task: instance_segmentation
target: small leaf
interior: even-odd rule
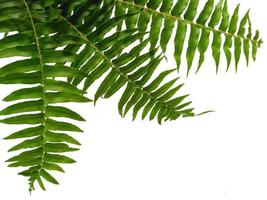
[[[47,132],[46,132],[45,136],[47,141],[52,142],[66,142],[71,144],[80,145],[81,145],[77,140],[70,136],[66,134],[60,133],[56,133],[49,131]]]
[[[28,88],[20,89],[11,93],[11,94],[4,98],[4,101],[12,101],[24,99],[41,98],[42,98],[43,88],[39,86],[36,87],[30,88]]]
[[[8,150],[10,151],[8,152],[15,151],[27,148],[33,148],[41,146],[44,140],[43,141],[43,137],[40,136],[33,139],[27,140],[26,140],[15,146]]]
[[[59,184],[57,180],[51,175],[46,171],[45,170],[41,170],[40,173],[41,176],[47,181],[51,183],[59,185],[57,184]]]
[[[74,125],[69,123],[56,121],[57,120],[48,119],[46,122],[47,129],[50,130],[68,131],[79,132],[83,132],[80,128]]]
[[[58,163],[71,164],[76,162],[76,161],[66,156],[64,156],[56,154],[46,154],[45,157],[45,161],[49,162],[50,163]]]
[[[67,145],[68,144],[60,143],[46,143],[45,146],[45,151],[47,152],[54,153],[58,153],[71,152],[79,150],[78,148],[72,148]]]
[[[1,123],[10,124],[41,124],[43,120],[43,114],[28,114],[26,115],[22,115],[8,118],[0,120]]]
[[[1,111],[0,110],[0,115],[7,115],[20,113],[34,111],[39,111],[41,110],[43,105],[43,101],[27,101],[29,102],[24,102],[15,104],[10,106],[6,108]]]
[[[47,106],[46,109],[46,115],[50,117],[62,117],[76,120],[80,121],[84,121],[86,120],[77,113],[65,107],[59,106]]]
[[[44,131],[43,126],[36,126],[38,127],[27,128],[20,131],[14,133],[3,139],[8,139],[6,140],[13,139],[17,139],[31,137],[37,136],[42,134],[39,133],[42,133]]]

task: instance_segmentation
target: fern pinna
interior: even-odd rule
[[[187,94],[181,94],[182,83],[178,83],[180,78],[168,79],[171,74],[180,73],[184,52],[187,60],[187,74],[190,73],[194,61],[199,53],[197,69],[199,71],[204,62],[206,52],[210,46],[217,70],[218,72],[222,49],[227,61],[227,70],[234,56],[236,71],[242,53],[248,64],[251,54],[255,61],[257,51],[262,42],[258,30],[253,34],[249,11],[240,19],[239,4],[231,15],[229,12],[227,0],[208,0],[202,8],[197,0],[81,0],[77,1],[69,0],[51,0],[47,1],[33,0],[0,0],[0,33],[4,34],[0,42],[0,58],[16,57],[20,59],[0,68],[0,84],[25,84],[31,86],[14,91],[3,100],[7,102],[19,101],[2,110],[0,114],[3,118],[0,122],[8,124],[26,124],[30,127],[9,135],[6,139],[22,139],[23,141],[9,150],[21,152],[8,160],[10,167],[27,167],[19,174],[29,178],[31,192],[34,188],[36,182],[41,188],[45,189],[43,180],[53,183],[59,184],[50,171],[64,171],[60,164],[76,162],[62,153],[79,150],[74,145],[81,145],[78,141],[69,135],[68,132],[81,132],[80,128],[73,124],[69,120],[85,121],[80,115],[66,107],[53,105],[58,103],[77,102],[87,102],[91,101],[85,95],[87,90],[91,89],[97,80],[103,79],[95,93],[94,98],[94,104],[101,98],[109,98],[119,91],[123,90],[118,106],[120,115],[124,116],[131,111],[133,120],[140,114],[142,119],[147,117],[151,120],[155,119],[159,122],[178,119],[180,117],[196,116]],[[174,56],[177,66],[161,70],[162,60],[166,58],[167,47],[174,34]],[[68,122],[58,121],[58,117],[67,118]]]

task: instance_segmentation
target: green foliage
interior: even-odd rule
[[[66,164],[76,162],[72,159],[63,155],[63,153],[79,150],[71,145],[80,145],[79,142],[68,134],[58,132],[61,131],[82,132],[81,129],[72,123],[56,120],[54,118],[66,118],[81,121],[85,121],[79,114],[63,106],[55,106],[56,103],[77,102],[89,102],[90,100],[82,95],[85,93],[67,82],[56,80],[56,78],[83,78],[87,75],[79,70],[65,66],[64,62],[71,62],[75,60],[77,55],[67,51],[55,49],[59,47],[72,44],[82,44],[83,42],[79,37],[63,32],[54,33],[53,27],[61,27],[63,22],[60,18],[60,10],[48,10],[46,5],[39,3],[31,3],[24,1],[19,2],[15,1],[1,1],[1,23],[5,24],[4,28],[6,32],[15,32],[0,40],[0,52],[1,57],[11,57],[20,56],[19,60],[2,67],[0,70],[0,84],[12,84],[29,85],[13,92],[3,100],[7,102],[16,102],[1,111],[0,116],[8,116],[1,120],[2,123],[9,124],[30,125],[32,126],[11,134],[5,138],[9,140],[18,139],[23,139],[20,143],[11,148],[10,152],[20,151],[20,153],[7,160],[9,167],[26,167],[26,169],[18,174],[29,177],[30,191],[34,190],[34,182],[37,181],[42,189],[45,189],[43,182],[45,180],[54,184],[58,184],[57,180],[49,172],[54,171],[64,172],[63,168],[58,164]],[[12,13],[10,16],[6,13]]]
[[[219,65],[221,58],[221,49],[223,48],[227,61],[227,69],[228,71],[232,58],[232,54],[234,54],[235,65],[237,70],[242,50],[248,64],[250,54],[256,59],[257,50],[261,43],[258,30],[252,37],[252,29],[249,14],[249,10],[239,22],[239,4],[232,15],[229,14],[227,0],[221,0],[217,3],[213,0],[208,0],[203,9],[199,8],[199,0],[179,0],[175,2],[172,0],[167,1],[161,0],[115,0],[117,15],[124,13],[139,13],[125,21],[128,28],[132,28],[137,27],[143,31],[150,30],[150,39],[151,49],[159,45],[164,52],[166,51],[168,42],[170,41],[172,33],[175,33],[174,46],[174,55],[177,65],[178,71],[181,64],[183,51],[185,51],[188,69],[186,73],[189,73],[193,63],[197,51],[200,53],[197,72],[203,64],[206,52],[209,46],[211,46],[213,56],[216,66],[216,71],[218,71]],[[189,31],[189,35],[188,42],[186,36]]]
[[[229,67],[233,56],[237,68],[241,55],[244,54],[248,64],[251,54],[255,61],[258,47],[261,43],[258,30],[253,37],[249,11],[239,20],[239,4],[233,14],[229,15],[227,1],[220,0],[217,4],[214,0],[208,0],[203,9],[199,6],[199,0],[77,0],[51,0],[47,1],[23,0],[0,0],[0,33],[6,34],[0,41],[0,58],[16,57],[18,60],[0,68],[0,83],[26,85],[7,96],[3,101],[15,103],[0,111],[0,116],[8,116],[0,121],[1,123],[12,124],[29,125],[29,127],[9,135],[4,139],[23,139],[20,143],[9,150],[21,152],[8,160],[10,167],[27,167],[19,174],[29,178],[31,192],[34,188],[35,181],[45,191],[44,180],[54,184],[59,184],[50,171],[65,172],[59,164],[68,164],[76,162],[63,153],[79,150],[71,145],[81,145],[68,132],[81,132],[80,128],[68,120],[85,121],[79,114],[62,105],[58,106],[53,104],[72,102],[82,103],[91,101],[84,95],[99,79],[101,81],[94,95],[94,104],[101,98],[110,98],[119,91],[123,91],[118,104],[119,114],[124,117],[131,110],[132,116],[135,120],[140,112],[142,119],[148,116],[150,120],[157,119],[158,123],[183,117],[196,116],[194,109],[190,107],[191,101],[187,100],[189,95],[180,94],[183,84],[177,82],[179,78],[168,80],[168,76],[180,69],[183,51],[185,51],[189,74],[198,50],[200,57],[197,71],[201,68],[209,45],[218,71],[221,58],[221,49],[223,49]],[[162,62],[169,42],[174,33],[174,49],[177,66],[161,71]],[[54,118],[67,118],[68,122],[59,120]]]

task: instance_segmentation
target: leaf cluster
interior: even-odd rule
[[[221,58],[222,48],[227,61],[227,70],[234,56],[236,71],[242,53],[249,64],[250,55],[255,61],[257,51],[262,42],[257,30],[253,35],[249,11],[240,19],[239,14],[239,4],[235,9],[232,15],[229,14],[227,0],[221,0],[217,3],[213,0],[207,0],[206,4],[200,9],[199,0],[68,0],[0,0],[0,32],[4,35],[0,40],[0,58],[8,58],[13,57],[18,59],[0,68],[0,84],[16,84],[20,87],[2,100],[11,104],[0,111],[1,123],[9,124],[24,125],[29,127],[11,134],[4,139],[11,140],[20,140],[20,142],[8,151],[13,152],[20,152],[7,160],[9,167],[21,167],[25,169],[18,174],[28,177],[30,191],[34,190],[36,181],[43,190],[45,190],[44,180],[54,184],[59,184],[52,174],[55,171],[64,172],[62,165],[76,162],[64,153],[77,151],[80,143],[72,136],[72,132],[83,132],[74,121],[84,121],[84,118],[70,108],[66,102],[84,103],[92,101],[85,94],[99,80],[101,80],[93,99],[94,104],[101,98],[109,98],[123,89],[118,105],[118,111],[123,117],[131,111],[133,120],[140,114],[143,120],[147,117],[151,120],[156,119],[160,124],[164,121],[176,120],[180,117],[191,117],[196,115],[187,94],[182,94],[181,89],[185,85],[179,82],[179,78],[167,79],[179,70],[183,59],[183,51],[185,51],[188,75],[198,52],[199,54],[197,71],[199,71],[204,61],[207,50],[211,48],[217,72]],[[161,69],[167,48],[173,34],[174,56],[177,65],[173,68]]]

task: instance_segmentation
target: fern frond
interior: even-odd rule
[[[150,120],[157,119],[160,124],[164,121],[175,120],[180,117],[196,116],[187,95],[181,94],[183,84],[179,83],[179,78],[168,80],[169,76],[180,67],[183,59],[181,54],[186,53],[187,67],[187,73],[189,75],[198,50],[199,56],[197,72],[202,68],[209,46],[218,71],[223,49],[227,62],[227,71],[234,57],[236,72],[242,53],[248,64],[251,56],[255,61],[258,48],[262,43],[258,30],[253,36],[252,25],[248,12],[240,19],[239,4],[231,16],[228,10],[227,0],[221,0],[217,3],[213,0],[208,0],[203,8],[199,10],[199,0],[75,0],[52,0],[46,1],[24,0],[0,0],[0,33],[4,35],[0,40],[0,58],[15,57],[19,59],[0,68],[0,84],[16,84],[29,85],[13,92],[3,99],[7,102],[15,102],[0,111],[0,123],[29,125],[29,127],[11,134],[4,139],[19,139],[23,141],[10,149],[11,153],[19,150],[18,154],[7,160],[11,167],[22,167],[27,168],[19,174],[29,178],[30,191],[34,190],[35,183],[45,190],[44,180],[54,184],[59,184],[50,171],[65,172],[60,164],[68,164],[76,162],[63,153],[79,150],[74,145],[81,145],[69,132],[83,132],[71,120],[84,121],[83,117],[66,106],[54,104],[72,102],[82,103],[92,101],[84,96],[96,81],[102,79],[94,96],[94,104],[101,98],[110,98],[120,90],[124,90],[118,104],[119,113],[123,117],[131,111],[134,120],[140,112],[143,119],[149,116]],[[174,55],[177,65],[176,69],[165,69],[160,72],[160,66],[170,40],[174,33]],[[58,120],[62,117],[69,121]],[[83,88],[79,89],[80,84]]]
[[[148,83],[161,61],[161,56],[152,59],[151,56],[156,54],[157,50],[154,49],[146,53],[142,53],[148,43],[148,40],[141,42],[128,53],[120,54],[126,47],[143,38],[145,34],[141,33],[135,34],[136,29],[117,32],[110,36],[105,36],[108,31],[117,25],[121,18],[117,17],[111,20],[107,23],[103,23],[96,29],[92,33],[87,36],[83,33],[67,19],[62,16],[62,19],[66,21],[74,31],[76,31],[86,43],[86,45],[79,57],[77,61],[73,63],[72,67],[80,69],[88,74],[84,84],[84,92],[98,79],[103,76],[105,77],[95,94],[95,103],[101,97],[108,98],[125,86],[127,86],[119,102],[118,108],[121,115],[125,116],[132,107],[133,109],[133,119],[135,119],[139,111],[143,108],[143,112],[142,116],[143,120],[150,112],[150,121],[157,116],[159,124],[163,120],[174,120],[181,116],[194,116],[193,109],[187,107],[192,102],[183,102],[188,95],[182,95],[174,99],[171,99],[182,86],[182,84],[172,89],[176,79],[161,85],[165,77],[174,70],[168,70],[163,72],[152,82]],[[80,78],[75,78],[70,80],[72,84],[77,85],[84,79]]]
[[[209,45],[212,50],[212,55],[216,64],[216,71],[218,71],[219,65],[221,58],[221,49],[223,48],[228,63],[227,68],[228,70],[232,59],[233,54],[237,71],[242,50],[248,64],[250,55],[251,55],[255,61],[257,50],[262,42],[259,37],[259,33],[257,30],[254,37],[252,35],[252,29],[248,11],[239,23],[239,4],[232,15],[229,14],[227,0],[221,0],[217,3],[213,0],[208,0],[203,8],[199,10],[199,0],[178,0],[176,3],[172,0],[114,0],[116,6],[115,11],[115,15],[121,15],[124,13],[134,13],[138,12],[140,14],[125,19],[127,28],[133,28],[137,27],[143,31],[150,30],[150,39],[151,49],[159,45],[164,52],[171,37],[172,33],[176,34],[174,41],[175,45],[175,51],[174,55],[177,65],[177,69],[179,70],[182,58],[182,54],[186,49],[187,69],[187,73],[189,73],[198,50],[200,56],[197,72],[200,69],[204,61],[205,55]],[[187,40],[186,35],[190,30],[189,38]],[[209,38],[212,34],[214,39]],[[233,53],[231,48],[234,48]]]
[[[41,188],[45,190],[44,180],[57,185],[58,181],[52,176],[50,171],[55,171],[64,172],[63,168],[58,164],[63,164],[74,163],[74,160],[64,155],[65,152],[70,152],[79,150],[69,145],[81,145],[78,141],[66,133],[60,132],[82,132],[82,130],[73,123],[55,120],[55,118],[66,118],[78,121],[84,121],[84,119],[77,113],[63,106],[55,106],[56,103],[77,102],[89,102],[90,100],[83,96],[84,92],[65,81],[59,80],[56,78],[84,78],[86,74],[76,69],[67,67],[64,63],[74,61],[78,55],[57,48],[67,45],[82,44],[82,40],[74,35],[68,34],[68,31],[61,32],[57,28],[64,26],[60,20],[60,11],[56,9],[51,10],[49,2],[25,1],[10,0],[12,1],[1,1],[1,25],[0,32],[13,32],[0,40],[0,57],[3,58],[19,56],[23,58],[0,68],[0,84],[25,84],[31,86],[14,91],[3,100],[7,102],[19,101],[0,111],[0,116],[8,116],[0,121],[2,123],[8,124],[29,125],[34,125],[30,127],[11,134],[5,139],[26,139],[10,149],[9,152],[20,151],[20,153],[7,160],[9,167],[26,167],[27,169],[19,173],[19,174],[29,178],[30,191],[34,190],[34,183],[37,182]]]
[[[62,15],[80,35],[87,41],[86,46],[79,55],[79,59],[72,63],[72,67],[79,68],[84,71],[89,75],[84,86],[85,91],[98,79],[111,69],[118,69],[113,72],[114,76],[108,77],[102,84],[107,89],[109,84],[115,84],[114,93],[127,84],[138,81],[120,78],[120,76],[126,77],[130,74],[120,72],[120,68],[125,69],[131,69],[130,65],[138,62],[144,55],[140,56],[141,50],[147,46],[143,43],[150,43],[150,52],[159,46],[165,53],[169,40],[177,23],[175,42],[175,58],[177,62],[177,68],[179,69],[181,62],[181,57],[182,53],[186,47],[185,43],[188,27],[190,26],[190,34],[188,40],[186,55],[188,64],[188,74],[191,68],[198,48],[200,56],[199,59],[199,65],[197,71],[201,68],[208,47],[211,46],[212,51],[212,55],[216,63],[216,70],[218,72],[221,55],[222,39],[225,38],[224,50],[228,63],[227,69],[229,68],[232,54],[234,54],[237,69],[243,44],[243,51],[248,64],[250,53],[255,60],[257,50],[260,45],[259,32],[257,31],[256,36],[252,38],[252,29],[248,11],[238,24],[238,15],[239,5],[230,19],[229,17],[227,1],[220,0],[217,5],[214,0],[208,0],[198,16],[198,0],[180,0],[176,2],[160,0],[155,1],[143,0],[102,0],[97,1],[89,1],[76,7],[69,8],[68,14]],[[120,54],[130,45],[136,43],[140,44],[135,47],[142,47],[138,54],[135,54],[136,48],[129,53]],[[76,77],[76,79],[69,79],[70,83],[77,85],[83,80]],[[65,49],[72,49],[76,53],[80,46],[70,45]],[[106,95],[101,92],[97,91],[96,96],[96,100],[101,96],[108,97],[112,95]],[[115,27],[117,31],[110,36],[110,31]],[[145,36],[146,31],[150,32],[147,40]],[[230,51],[234,42],[234,53]],[[119,61],[124,59],[124,63],[120,65]],[[111,14],[115,8],[115,17]],[[126,29],[122,28],[125,21]],[[153,58],[152,53],[147,59]],[[213,39],[210,41],[211,34],[213,34]],[[105,33],[109,33],[108,38]]]

